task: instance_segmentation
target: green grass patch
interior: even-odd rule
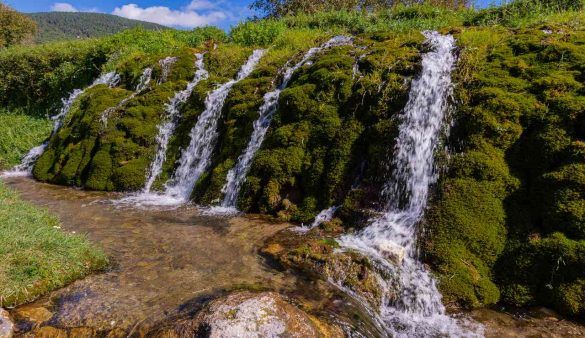
[[[61,287],[94,271],[105,268],[108,262],[107,258],[102,251],[94,247],[83,236],[67,234],[60,230],[61,225],[58,218],[46,211],[20,199],[17,194],[0,181],[0,258],[0,306],[5,307],[15,306],[30,301],[47,292]]]
[[[7,169],[19,163],[21,158],[26,154],[29,149],[42,143],[50,134],[52,127],[52,123],[49,119],[40,117],[27,115],[20,112],[10,112],[0,110],[0,169]]]

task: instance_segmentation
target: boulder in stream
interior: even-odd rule
[[[211,302],[193,318],[179,321],[173,329],[165,331],[161,336],[168,337],[192,337],[196,336],[215,337],[317,337],[323,336],[334,337],[344,336],[341,331],[323,322],[301,310],[276,292],[265,292],[257,293],[244,291],[230,294],[215,300]]]
[[[9,315],[8,311],[4,310],[5,309],[0,308],[0,338],[10,338],[13,336],[14,332],[14,324],[11,319]]]

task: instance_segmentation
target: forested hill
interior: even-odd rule
[[[82,13],[51,12],[47,13],[32,13],[27,15],[37,22],[39,30],[35,41],[39,43],[75,38],[99,37],[119,32],[123,30],[139,26],[152,30],[166,29],[167,27],[152,23],[128,19],[113,15],[98,13]]]

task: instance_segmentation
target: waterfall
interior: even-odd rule
[[[101,121],[105,130],[106,126],[107,128],[107,123],[110,115],[117,110],[123,106],[128,102],[144,91],[150,83],[152,78],[152,68],[146,68],[143,72],[136,87],[134,92],[129,96],[120,101],[116,106],[108,108],[102,113],[101,117]]]
[[[166,58],[159,61],[159,65],[161,66],[162,72],[160,77],[157,83],[161,84],[167,81],[168,77],[170,74],[172,65],[179,59],[176,57],[166,57]]]
[[[353,40],[351,37],[343,36],[336,36],[319,47],[311,48],[298,63],[293,66],[286,69],[281,83],[275,90],[264,95],[264,102],[259,111],[259,117],[253,124],[253,132],[250,140],[245,150],[239,157],[236,165],[228,172],[226,184],[222,187],[222,193],[224,193],[224,198],[221,204],[221,208],[235,209],[238,196],[256,153],[259,149],[263,141],[274,114],[278,108],[278,102],[281,92],[286,88],[294,73],[315,55],[325,49],[337,46],[351,44]]]
[[[71,92],[68,97],[62,99],[62,106],[58,114],[51,117],[53,121],[53,129],[49,138],[56,134],[62,126],[64,118],[66,117],[76,99],[88,89],[96,86],[102,84],[108,85],[110,87],[116,86],[119,82],[120,78],[118,74],[114,72],[111,72],[100,75],[91,85],[85,89],[76,89]],[[31,174],[34,165],[38,159],[44,152],[49,143],[49,139],[40,145],[33,148],[22,158],[21,163],[10,170],[2,173],[2,176],[27,176]]]
[[[191,142],[187,148],[183,150],[179,161],[179,165],[170,181],[166,185],[165,195],[180,202],[184,202],[188,201],[193,190],[195,184],[200,177],[207,169],[211,161],[211,157],[216,140],[218,135],[217,128],[218,123],[224,103],[231,89],[235,84],[248,76],[253,70],[264,54],[265,50],[255,50],[246,63],[240,70],[236,78],[222,85],[207,96],[205,103],[205,109],[200,115],[196,124],[192,129],[190,133]]]
[[[204,67],[203,54],[196,54],[196,70],[195,75],[192,81],[188,83],[187,87],[183,90],[175,94],[175,95],[165,107],[165,121],[158,125],[158,133],[156,138],[157,144],[157,151],[154,159],[150,166],[145,186],[143,190],[144,193],[149,193],[155,181],[161,173],[163,165],[166,159],[166,155],[169,141],[175,130],[180,116],[180,109],[191,95],[196,85],[201,81],[207,79],[209,75]],[[169,64],[167,57],[167,62],[164,64]]]
[[[475,332],[467,332],[457,324],[455,320],[447,316],[434,280],[424,266],[418,259],[417,248],[417,226],[423,216],[427,203],[429,188],[437,180],[437,173],[434,162],[434,154],[440,141],[441,134],[445,127],[444,123],[451,89],[451,73],[456,60],[454,55],[455,41],[451,35],[441,35],[436,32],[424,32],[427,42],[433,50],[423,55],[421,74],[412,83],[408,101],[400,117],[400,125],[393,157],[391,178],[384,188],[382,195],[387,201],[384,214],[372,220],[366,228],[355,234],[345,235],[340,238],[339,243],[344,250],[355,250],[370,258],[377,269],[388,272],[380,275],[398,275],[399,291],[395,301],[384,297],[379,314],[391,336],[410,337],[435,336],[474,336]],[[394,290],[396,282],[379,277],[382,290]]]
[[[325,222],[328,222],[332,220],[336,212],[339,208],[339,206],[332,206],[332,207],[322,210],[315,218],[311,225],[307,227],[303,226],[294,228],[294,230],[301,233],[305,233],[314,228],[320,225]]]

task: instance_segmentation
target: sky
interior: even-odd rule
[[[199,26],[213,25],[228,29],[242,20],[255,14],[247,7],[253,0],[98,0],[2,0],[15,9],[24,12],[44,12],[51,11],[74,12],[79,11],[109,13],[128,18],[158,23],[164,25],[179,28],[188,29]],[[478,0],[477,5],[486,6],[495,0]]]

